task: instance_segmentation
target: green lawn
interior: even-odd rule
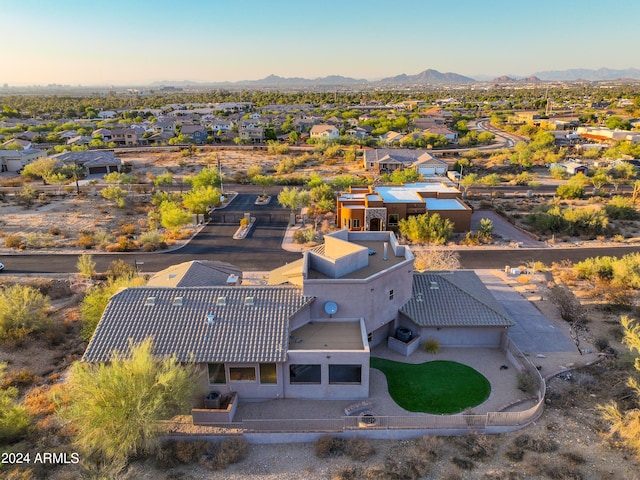
[[[489,397],[491,389],[490,382],[482,375],[471,367],[453,361],[432,361],[419,364],[408,364],[372,357],[370,361],[371,367],[382,371],[387,379],[390,395],[399,406],[409,411],[436,414],[452,414],[480,404]]]

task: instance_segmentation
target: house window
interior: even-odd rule
[[[229,367],[229,375],[230,381],[256,381],[256,371],[255,367]]]
[[[275,363],[266,363],[259,365],[260,373],[260,384],[277,384],[277,372]]]
[[[388,220],[388,224],[391,225],[398,225],[399,217],[399,215],[397,214],[389,214]]]
[[[353,219],[352,222],[352,228],[360,228],[360,219]]]
[[[209,384],[226,384],[226,375],[225,371],[224,364],[220,363],[208,363]]]
[[[295,384],[301,383],[308,384],[321,384],[321,364],[292,364],[290,367],[290,383]]]
[[[389,290],[389,300],[393,300],[394,296],[394,290]]]
[[[329,384],[361,384],[361,375],[362,365],[329,365]]]

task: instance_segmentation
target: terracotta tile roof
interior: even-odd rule
[[[179,361],[214,362],[283,362],[286,358],[289,331],[289,318],[314,299],[302,296],[300,289],[286,286],[272,287],[235,287],[156,288],[142,287],[125,289],[111,298],[83,358],[87,362],[107,362],[115,350],[125,353],[129,351],[131,341],[137,343],[149,337],[153,339],[155,355],[176,355]]]

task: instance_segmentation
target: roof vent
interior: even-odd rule
[[[170,273],[168,276],[169,279],[172,279],[176,277],[177,275],[173,273]]]
[[[246,298],[245,296],[244,305],[247,306],[254,306],[254,297],[252,296],[247,296]]]
[[[416,295],[416,300],[417,302],[421,302],[423,301],[423,297],[421,292],[418,292]]]
[[[435,290],[439,289],[439,286],[437,282],[435,281],[430,281],[429,284],[430,284],[430,288],[431,290]]]
[[[216,302],[216,306],[226,306],[226,297],[224,296],[218,296]]]
[[[237,285],[239,280],[239,278],[237,275],[231,274],[230,274],[227,279],[226,282],[227,285]]]
[[[146,298],[145,302],[145,306],[154,306],[155,304],[156,297],[154,296],[150,296]]]
[[[179,297],[174,297],[173,302],[173,306],[182,306],[183,304],[183,297],[181,296],[177,296]]]
[[[207,325],[214,325],[215,323],[215,315],[211,314],[207,314],[206,317],[206,321]]]

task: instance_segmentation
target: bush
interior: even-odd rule
[[[428,353],[432,354],[436,354],[439,352],[440,346],[438,340],[434,339],[427,339],[423,345],[423,349]]]
[[[210,450],[210,443],[206,441],[202,440],[190,441],[192,440],[180,440],[175,443],[175,457],[180,463],[187,464],[198,462],[201,458],[204,455]]]
[[[363,462],[368,459],[375,454],[375,449],[371,441],[365,438],[357,437],[353,437],[346,440],[345,450],[347,455],[354,460],[357,460]]]
[[[316,456],[320,458],[325,458],[344,455],[346,447],[345,440],[337,437],[325,436],[321,436],[315,443],[314,448]]]
[[[293,239],[294,243],[301,244],[312,242],[314,239],[315,235],[313,230],[309,228],[305,229],[299,229],[294,232]]]
[[[0,339],[19,342],[32,332],[45,330],[49,323],[47,312],[50,306],[49,299],[38,290],[27,285],[16,285],[0,288]]]
[[[10,234],[6,236],[5,236],[4,240],[6,248],[21,248],[23,244],[23,240],[21,236],[17,234]]]
[[[550,453],[558,450],[559,446],[556,442],[548,438],[534,438],[527,434],[522,434],[515,438],[514,443],[515,447],[539,453]]]
[[[29,386],[40,379],[32,370],[26,369],[20,369],[22,370],[15,371],[5,374],[0,388],[5,389],[9,387],[22,387]]]
[[[86,249],[90,249],[94,247],[96,245],[96,241],[94,237],[93,233],[89,233],[87,232],[85,233],[81,233],[78,240],[77,244],[82,247]]]
[[[536,390],[538,385],[536,380],[531,374],[527,373],[518,373],[516,377],[517,381],[517,388],[522,391],[526,393],[534,393]]]
[[[246,440],[240,437],[235,437],[226,439],[221,442],[219,450],[216,456],[217,465],[219,469],[225,469],[228,465],[240,462],[247,457],[249,448]]]

